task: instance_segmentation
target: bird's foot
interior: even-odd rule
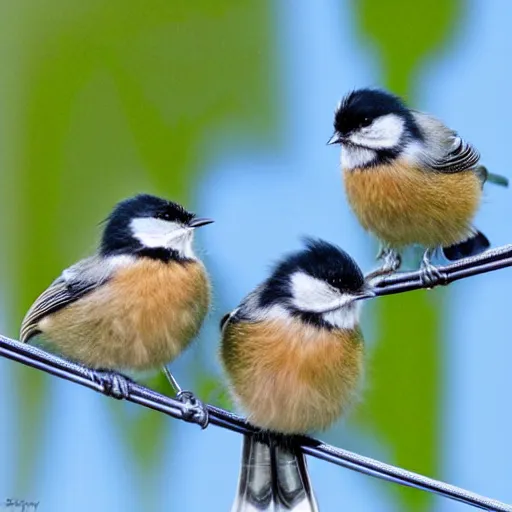
[[[396,272],[400,268],[402,261],[400,254],[396,251],[392,249],[388,248],[381,248],[377,256],[377,259],[382,261],[382,265],[377,269],[366,275],[365,277],[368,281],[381,276],[390,274]]]
[[[432,250],[427,250],[424,255],[422,261],[420,268],[420,279],[425,288],[431,289],[439,285],[444,285],[448,284],[448,276],[438,268],[432,264],[430,260],[432,255]]]
[[[130,387],[133,382],[132,380],[125,376],[110,370],[93,370],[93,379],[102,386],[102,392],[107,396],[115,398],[119,400],[128,398],[130,394]]]
[[[431,264],[426,265],[422,265],[420,269],[420,279],[425,288],[431,289],[439,285],[447,285],[447,275],[436,267],[430,263]]]
[[[177,393],[176,398],[185,405],[183,413],[183,418],[187,421],[196,423],[200,425],[203,430],[209,425],[209,415],[206,406],[191,392],[182,390]]]

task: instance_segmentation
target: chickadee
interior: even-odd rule
[[[335,112],[334,125],[335,131],[328,143],[342,145],[341,162],[348,201],[363,227],[374,234],[383,243],[379,257],[384,260],[382,273],[397,270],[402,262],[398,251],[409,245],[417,244],[426,248],[422,262],[425,277],[437,273],[430,260],[436,249],[441,247],[446,258],[454,260],[484,252],[490,245],[486,237],[471,224],[480,203],[484,182],[489,181],[504,186],[509,185],[506,178],[489,173],[485,167],[478,164],[480,156],[476,149],[434,117],[408,108],[401,99],[385,91],[373,89],[360,89],[352,92],[343,99]]]
[[[146,194],[141,194],[118,203],[107,220],[98,253],[67,268],[37,299],[27,313],[22,323],[20,341],[37,344],[52,352],[93,369],[118,371],[122,373],[141,372],[162,368],[177,391],[182,391],[165,366],[179,355],[198,333],[207,312],[210,301],[210,282],[204,267],[194,254],[192,246],[194,229],[214,222],[210,219],[198,218],[178,204]],[[193,399],[189,393],[187,400]]]
[[[246,411],[250,422],[264,430],[290,435],[328,428],[344,413],[355,398],[363,367],[363,338],[359,327],[360,301],[375,295],[367,285],[359,267],[347,253],[325,241],[308,239],[305,249],[285,257],[275,268],[269,278],[245,298],[237,309],[222,319],[221,359],[229,379],[234,397]],[[233,510],[316,510],[303,457],[299,453],[282,445],[276,446],[257,437],[246,437],[244,447],[238,499]]]

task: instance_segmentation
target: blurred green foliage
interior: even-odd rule
[[[370,432],[376,432],[390,448],[394,464],[431,476],[439,476],[441,392],[443,388],[440,356],[441,352],[442,296],[439,292],[420,292],[382,298],[375,304],[378,341],[370,359],[367,372],[368,388],[360,419]],[[391,90],[413,102],[416,78],[426,60],[446,45],[455,32],[461,13],[460,0],[437,0],[429,2],[413,2],[406,0],[362,0],[353,2],[362,41],[375,47],[382,62],[383,83]],[[431,507],[432,495],[393,485],[393,490],[400,492],[404,510],[425,510]]]
[[[243,127],[245,134],[262,137],[272,126],[269,77],[273,71],[268,3],[252,0],[241,3],[233,0],[159,1],[150,3],[130,0],[72,2],[52,0],[40,3],[23,0],[3,5],[0,12],[15,27],[1,35],[11,53],[3,51],[4,63],[12,63],[17,75],[3,79],[7,86],[1,94],[9,117],[4,126],[16,131],[4,138],[14,142],[2,159],[9,167],[9,184],[1,190],[0,217],[10,220],[5,225],[4,268],[9,267],[10,273],[2,276],[18,294],[10,328],[13,335],[31,301],[69,264],[91,252],[100,229],[96,227],[117,200],[140,191],[154,192],[188,204],[200,170],[209,157],[200,150],[208,146],[208,140],[227,124]],[[20,469],[17,490],[21,493],[29,487],[44,430],[43,407],[48,403],[48,380],[36,371],[16,367],[17,382],[13,386],[20,404]],[[156,463],[164,430],[172,425],[164,416],[141,410],[129,418],[120,407],[113,406],[120,434],[133,447],[143,467]],[[21,109],[8,108],[14,102]]]

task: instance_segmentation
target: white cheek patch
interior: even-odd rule
[[[292,296],[292,301],[294,306],[301,311],[321,313],[327,310],[334,309],[341,306],[343,298],[341,293],[327,283],[302,272],[296,272],[291,276]]]
[[[134,238],[138,239],[144,246],[150,248],[167,247],[169,242],[174,238],[184,234],[184,228],[180,224],[150,217],[144,217],[142,218],[134,218],[131,222],[131,227]]]
[[[171,244],[171,248],[176,250],[183,256],[188,259],[195,259],[195,254],[193,250],[193,230],[189,230],[182,238],[176,239],[174,245]]]
[[[302,272],[293,273],[291,280],[293,297],[293,305],[301,311],[317,313],[321,313],[323,319],[335,328],[346,329],[352,329],[358,325],[360,316],[361,304],[357,301],[353,295],[342,293],[329,285],[323,281],[310,276]],[[277,311],[273,312],[283,317],[283,311]]]
[[[342,145],[341,156],[341,160],[340,160],[342,169],[349,170],[366,166],[372,163],[376,159],[377,155],[376,151],[366,148]]]
[[[322,314],[322,318],[333,327],[341,329],[353,329],[359,324],[361,308],[361,303],[356,301],[350,303],[339,309],[326,313]]]
[[[142,218],[136,218],[132,220],[130,225],[133,235],[144,247],[151,248],[163,248],[175,250],[185,257],[190,258],[195,258],[192,247],[193,233],[193,229],[178,223],[150,217],[144,217]]]
[[[349,136],[350,141],[357,145],[359,145],[374,149],[389,149],[397,146],[404,132],[404,120],[396,114],[389,114],[376,118],[369,127],[364,127],[358,130]]]

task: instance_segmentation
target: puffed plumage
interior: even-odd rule
[[[262,428],[288,434],[297,434],[328,428],[345,412],[357,396],[357,391],[363,370],[363,340],[359,328],[326,330],[313,325],[306,325],[301,320],[288,321],[276,320],[256,323],[240,322],[227,324],[224,330],[221,353],[225,368],[229,375],[235,395],[243,409],[248,412],[248,421]]]
[[[479,206],[482,194],[481,180],[471,169],[453,174],[429,172],[397,161],[370,169],[360,168],[344,170],[343,175],[347,198],[362,227],[397,250],[413,244],[419,244],[425,247],[435,248],[439,246],[448,246],[467,239],[472,231],[472,221]]]
[[[42,344],[55,347],[62,356],[79,362],[93,368],[145,371],[162,366],[172,361],[197,335],[207,312],[210,300],[210,286],[204,267],[200,262],[164,262],[147,258],[142,258],[125,267],[119,268],[107,282],[80,299],[57,311],[42,318],[34,327],[33,333],[38,333]]]

